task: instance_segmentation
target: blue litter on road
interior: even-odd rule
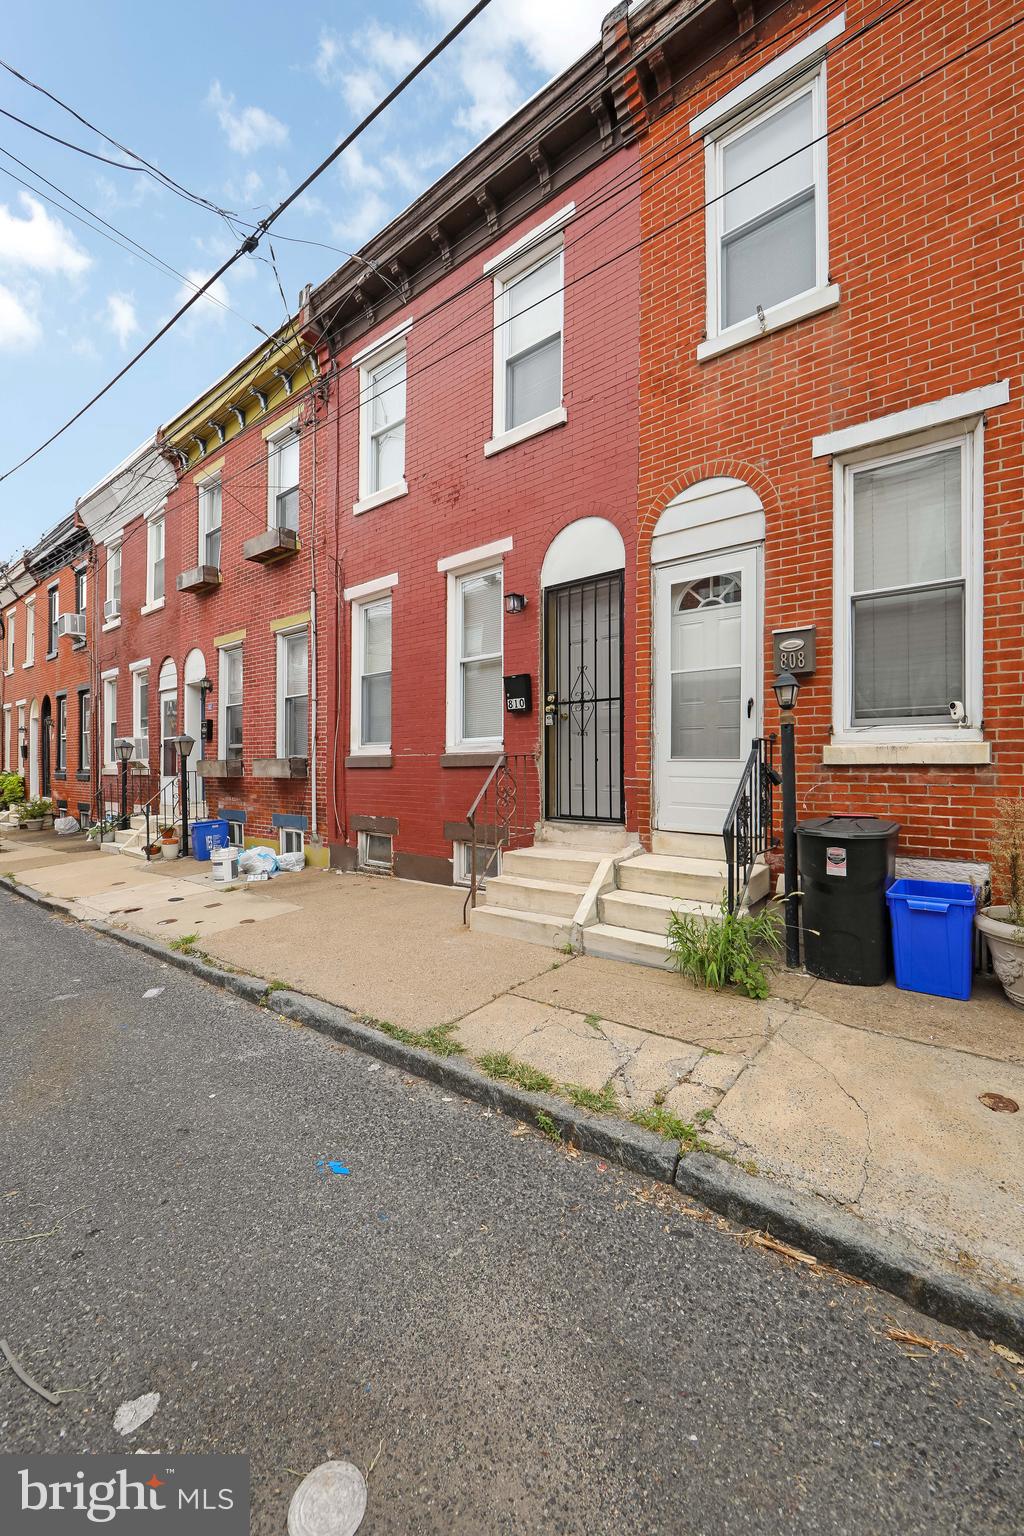
[[[319,1159],[317,1162],[317,1168],[321,1171],[327,1171],[335,1175],[350,1175],[350,1169],[336,1160],[331,1160]]]

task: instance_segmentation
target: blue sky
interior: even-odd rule
[[[380,0],[376,6],[318,3],[288,11],[264,2],[185,3],[165,8],[111,0],[52,0],[50,5],[7,8],[0,56],[198,195],[254,221],[306,174],[469,5],[470,0]],[[0,363],[5,383],[0,414],[0,473],[6,470],[82,404],[172,312],[187,291],[180,280],[114,244],[43,198],[67,199],[36,179],[36,171],[194,282],[203,280],[238,243],[224,219],[163,189],[147,176],[90,160],[0,116],[0,146],[32,168],[30,172],[0,153]],[[282,218],[273,239],[281,281],[290,308],[305,281],[318,282],[546,81],[596,41],[609,0],[495,0],[469,30]],[[270,263],[245,257],[214,290],[219,304],[203,300],[111,393],[34,462],[0,485],[0,560],[11,558],[73,508],[73,501],[258,341],[285,317]],[[121,161],[120,153],[36,92],[0,70],[0,107],[85,148]],[[335,251],[283,239],[285,235],[338,247]]]

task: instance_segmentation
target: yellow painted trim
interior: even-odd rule
[[[242,628],[221,635],[214,638],[213,644],[215,649],[234,645],[242,641],[246,638],[246,629]]]
[[[298,407],[289,415],[283,415],[262,430],[261,435],[264,440],[268,440],[298,425],[301,413]]]
[[[270,624],[270,631],[275,632],[292,629],[297,629],[310,623],[310,611],[292,615],[272,620]]]
[[[305,859],[307,867],[322,868],[328,868],[330,860],[329,848],[325,845],[321,847],[310,847],[307,841],[305,849]]]
[[[226,455],[212,461],[202,461],[203,468],[192,476],[193,482],[197,486],[207,479],[218,474],[223,467]]]

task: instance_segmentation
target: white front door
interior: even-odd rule
[[[759,733],[760,693],[759,557],[756,548],[742,549],[656,568],[654,634],[655,700],[655,825],[662,830],[720,834],[754,737]]]
[[[159,697],[161,790],[165,790],[176,782],[177,778],[176,750],[170,740],[178,735],[177,704],[177,695],[176,691],[161,691]]]

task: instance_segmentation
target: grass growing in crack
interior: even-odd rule
[[[684,1121],[677,1115],[663,1105],[657,1103],[646,1109],[634,1111],[628,1116],[632,1122],[666,1138],[679,1141],[687,1151],[708,1151],[709,1147],[699,1136],[694,1125]]]
[[[526,1091],[537,1092],[551,1092],[555,1086],[553,1079],[540,1070],[519,1062],[507,1053],[490,1052],[485,1054],[479,1058],[479,1064],[489,1076],[498,1080],[510,1082]]]
[[[561,1144],[562,1138],[551,1116],[543,1111],[538,1111],[535,1116],[535,1121],[538,1127],[544,1135],[554,1142]]]
[[[715,1112],[714,1108],[710,1107],[699,1110],[693,1118],[702,1125],[706,1125],[713,1117]]]
[[[281,990],[285,990],[289,987],[286,982],[275,978],[269,982],[266,989],[268,994]]]
[[[584,1022],[596,1032],[600,1034],[600,1025],[602,1016],[596,1013],[586,1013]]]
[[[606,1084],[602,1089],[596,1091],[579,1084],[565,1083],[559,1087],[558,1092],[570,1100],[576,1107],[606,1114],[616,1114],[620,1110],[616,1094],[610,1084]]]
[[[376,1029],[401,1043],[423,1049],[439,1056],[448,1057],[464,1053],[464,1046],[451,1038],[451,1032],[456,1026],[452,1024],[435,1025],[420,1033],[368,1015],[362,1015],[359,1021]]]
[[[172,950],[181,953],[196,954],[195,946],[200,936],[196,933],[179,936],[170,942],[168,947]]]

